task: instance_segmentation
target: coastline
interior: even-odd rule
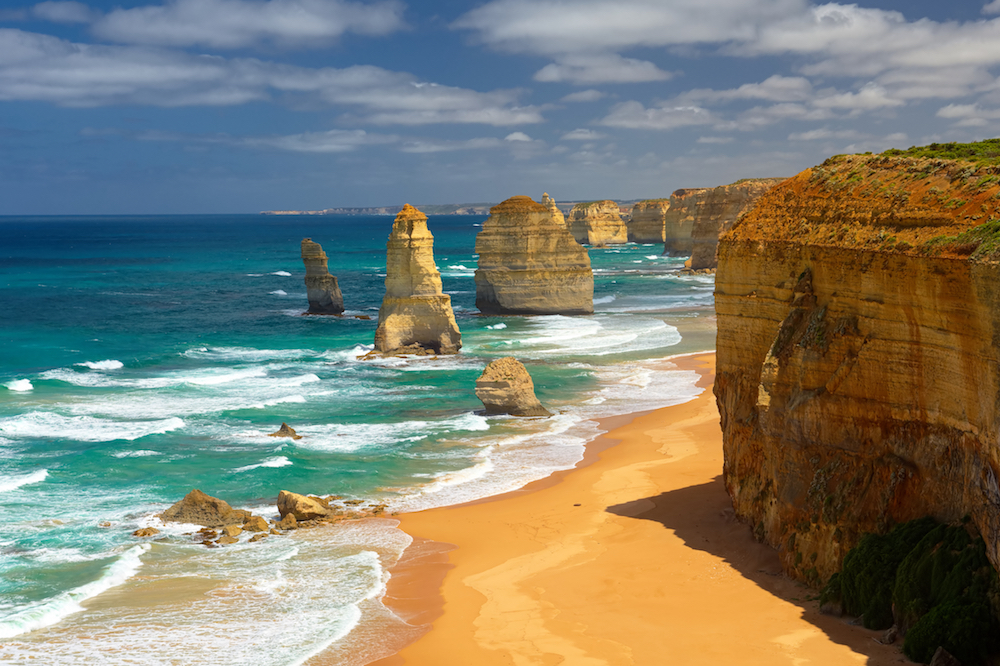
[[[701,663],[726,660],[743,664],[906,664],[898,647],[878,644],[879,634],[820,613],[812,590],[783,576],[775,550],[754,541],[748,527],[735,519],[721,479],[722,459],[721,434],[712,388],[715,352],[672,357],[679,369],[699,371],[701,395],[681,405],[600,420],[605,433],[588,444],[583,461],[515,491],[469,503],[399,515],[400,527],[415,541],[393,569],[383,604],[422,633],[394,655],[372,662],[372,666],[437,665],[446,654],[449,663],[502,664],[562,663],[603,664]]]

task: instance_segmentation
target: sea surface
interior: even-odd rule
[[[601,432],[594,419],[681,403],[697,394],[695,373],[672,369],[667,357],[714,348],[713,276],[680,276],[683,258],[663,257],[662,246],[633,244],[590,250],[595,273],[595,316],[481,317],[474,306],[475,239],[484,216],[431,216],[436,261],[463,335],[463,352],[453,357],[362,360],[372,343],[384,286],[385,244],[393,218],[380,216],[224,216],[0,217],[0,663],[89,664],[197,664],[279,666],[308,663],[318,653],[341,664],[361,664],[392,651],[413,630],[379,603],[391,568],[411,540],[390,517],[297,532],[211,550],[191,541],[195,525],[162,524],[155,515],[195,488],[269,518],[278,518],[273,504],[280,489],[388,503],[390,513],[458,503],[512,490],[579,461],[585,444]],[[484,416],[472,388],[487,362],[508,354],[526,363],[540,398],[555,415],[542,420]],[[347,317],[301,316],[307,306],[299,244],[304,236],[322,243],[343,292]],[[304,437],[296,441],[267,437],[284,421]],[[154,539],[133,538],[132,531],[149,525],[163,531]]]

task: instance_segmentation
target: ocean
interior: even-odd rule
[[[462,332],[463,352],[449,357],[368,360],[384,288],[385,250],[391,216],[218,216],[0,217],[0,624],[0,663],[66,664],[252,664],[266,666],[304,664],[321,652],[342,664],[363,664],[390,651],[413,630],[380,603],[391,568],[411,541],[390,514],[452,504],[510,491],[580,461],[585,443],[601,432],[594,419],[677,404],[697,395],[696,374],[670,369],[667,357],[714,348],[713,277],[679,275],[684,259],[661,256],[662,246],[630,244],[590,250],[595,276],[595,316],[486,317],[475,310],[475,238],[485,216],[430,216],[435,258]],[[195,488],[272,519],[279,490],[386,502],[390,517],[314,529],[209,550],[191,540],[191,525],[163,524],[154,516]],[[489,360],[511,354],[526,364],[551,418],[484,417],[473,382]],[[299,244],[304,236],[322,244],[345,297],[345,317],[301,316],[307,307]],[[296,441],[266,437],[284,421],[304,437]],[[153,539],[133,538],[132,531],[150,525],[163,531]]]

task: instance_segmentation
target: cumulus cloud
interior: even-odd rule
[[[680,98],[694,102],[719,103],[741,100],[765,100],[777,102],[801,102],[811,99],[814,94],[812,85],[807,78],[799,77],[787,77],[779,75],[774,75],[759,83],[750,83],[742,85],[737,88],[728,90],[694,89],[683,94]]]
[[[705,109],[695,106],[662,106],[647,108],[641,103],[637,101],[629,101],[614,106],[608,115],[599,121],[600,125],[633,129],[670,130],[685,126],[709,124],[716,122],[715,116]]]
[[[697,139],[697,143],[704,144],[727,144],[732,142],[735,140],[731,137],[707,136],[702,136]]]
[[[668,80],[672,74],[661,70],[651,62],[624,57],[614,54],[571,54],[558,57],[557,62],[548,65],[534,74],[534,79],[541,82],[561,82],[566,81],[579,84],[615,83],[631,83]]]
[[[93,10],[83,3],[72,1],[50,1],[37,4],[32,8],[32,15],[37,18],[48,21],[59,23],[89,23],[98,17],[99,13]]]
[[[590,141],[599,139],[604,137],[606,135],[588,129],[578,128],[567,133],[562,136],[562,140],[585,141]]]
[[[850,140],[860,138],[862,134],[855,130],[831,130],[827,128],[821,128],[803,132],[793,133],[788,136],[788,139],[794,141],[809,141],[835,139],[846,139]]]
[[[531,137],[526,134],[522,132],[514,132],[507,135],[503,140],[510,142],[530,142],[532,141]]]
[[[883,87],[873,82],[868,82],[857,92],[851,92],[832,94],[817,99],[812,103],[821,108],[834,108],[858,110],[869,110],[887,107],[895,107],[905,104],[904,100],[893,99]]]
[[[371,134],[361,130],[330,130],[323,132],[310,132],[288,135],[249,137],[236,140],[237,144],[249,147],[271,148],[293,152],[316,153],[337,153],[350,152],[364,146],[381,145],[398,142],[398,136]]]
[[[167,46],[199,46],[225,49],[246,47],[262,42],[272,42],[286,47],[327,43],[348,32],[364,35],[385,35],[404,28],[402,3],[392,0],[363,4],[346,0],[168,0],[165,4],[116,9],[96,20],[92,26],[93,33],[103,39],[121,43]],[[63,5],[78,4],[58,2],[45,4]]]
[[[518,91],[482,92],[421,81],[412,75],[371,66],[314,69],[250,59],[229,59],[142,47],[76,44],[50,36],[9,29],[0,29],[0,100],[46,101],[69,107],[91,107],[124,104],[163,106],[232,105],[290,95],[306,98],[333,106],[364,110],[366,121],[376,124],[478,123],[501,126],[541,122],[542,118],[537,108],[516,106]]]
[[[605,97],[605,93],[595,89],[590,89],[573,93],[563,96],[560,101],[571,103],[590,102],[599,100]]]
[[[1000,13],[1000,0],[994,0],[982,8],[982,14],[996,14]]]
[[[1000,120],[1000,109],[981,108],[979,104],[950,104],[939,109],[936,116],[956,121],[956,125],[962,127],[980,127],[995,124],[995,121]]]

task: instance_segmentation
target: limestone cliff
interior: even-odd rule
[[[507,414],[515,416],[551,416],[550,412],[543,407],[535,395],[533,381],[523,364],[512,357],[503,357],[488,364],[476,382],[475,393],[483,403],[487,414]]]
[[[479,256],[475,277],[476,289],[476,305],[483,314],[593,314],[593,275],[587,250],[577,243],[564,225],[557,222],[547,208],[526,196],[514,196],[492,208],[481,232],[477,236],[475,249]]]
[[[433,237],[427,227],[425,215],[407,203],[396,217],[387,244],[385,295],[379,313],[378,326],[375,335],[375,351],[383,353],[396,353],[408,351],[415,347],[441,354],[456,354],[461,346],[461,336],[452,310],[450,296],[443,294],[441,279],[433,259]]]
[[[301,241],[301,254],[306,270],[305,281],[310,314],[341,314],[344,310],[343,297],[338,285],[337,278],[328,273],[327,257],[320,244],[313,242],[308,237]]]
[[[627,242],[627,228],[621,217],[618,205],[614,201],[604,200],[577,204],[571,210],[568,222],[569,228],[574,238],[580,243],[595,246],[602,246],[612,244],[622,244]]]
[[[630,219],[627,225],[628,241],[638,243],[665,243],[666,214],[670,207],[670,199],[652,199],[638,202],[633,206]]]
[[[1000,564],[1000,366],[1000,167],[943,160],[877,156],[837,156],[770,189],[720,242],[716,290],[718,370],[715,387],[724,437],[724,479],[738,515],[752,525],[756,535],[780,550],[786,570],[815,585],[837,570],[844,555],[864,532],[883,532],[895,523],[927,515],[950,522],[969,514],[986,541],[993,566]]]
[[[689,267],[693,270],[717,268],[717,246],[720,235],[731,228],[737,220],[749,211],[760,196],[784,179],[745,179],[729,185],[709,189],[694,198],[695,211],[693,217],[691,233],[692,246]]]
[[[693,245],[691,235],[697,210],[697,203],[701,194],[706,192],[708,188],[688,188],[675,190],[669,200],[669,205],[664,214],[664,254],[671,256],[690,256]]]
[[[547,193],[543,193],[541,204],[549,210],[556,222],[561,224],[566,225],[565,217],[552,198]]]

